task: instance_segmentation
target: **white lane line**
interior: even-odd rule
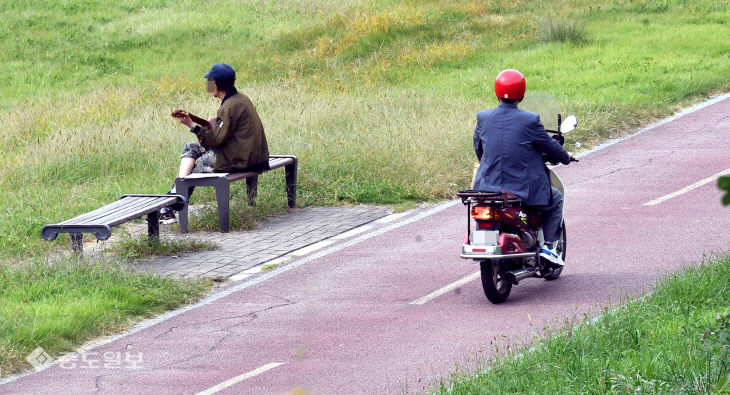
[[[213,394],[238,383],[247,379],[254,377],[279,366],[283,365],[283,363],[269,363],[249,372],[243,374],[228,380],[204,391],[198,393],[195,395],[209,395]]]
[[[720,176],[730,175],[730,168],[723,171],[712,176],[706,178],[688,186],[672,193],[668,194],[656,199],[647,202],[642,205],[651,206],[656,205],[665,201],[683,194],[698,188],[706,184],[717,180]]]
[[[374,226],[371,222],[370,224],[363,225],[345,232],[338,235],[333,236],[332,239],[340,240],[348,238],[359,234],[372,229],[374,228]]]
[[[401,218],[407,215],[409,215],[411,210],[403,212],[389,215],[385,217],[379,219],[375,221],[375,222],[379,224],[383,224],[388,223]]]
[[[475,273],[456,281],[429,294],[416,300],[411,302],[410,305],[422,305],[433,299],[451,291],[459,287],[480,277],[480,272],[475,272]]]

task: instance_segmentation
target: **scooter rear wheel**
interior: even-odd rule
[[[556,250],[561,257],[561,258],[565,263],[567,242],[566,241],[566,231],[565,224],[563,221],[561,228],[561,237],[558,242],[558,246],[557,246]],[[551,272],[543,277],[547,280],[553,280],[558,279],[563,269],[563,266],[556,268]]]
[[[493,303],[496,304],[502,303],[507,300],[513,284],[505,280],[502,273],[503,267],[498,260],[487,260],[480,262],[481,276],[481,280],[484,292],[488,300]]]

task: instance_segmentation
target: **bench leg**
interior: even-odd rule
[[[183,208],[178,212],[178,220],[180,228],[181,233],[188,233],[188,210],[190,193],[189,192],[189,188],[185,182],[179,178],[176,178],[175,183],[175,189],[177,194],[182,195],[185,199],[185,204]]]
[[[229,230],[229,217],[230,211],[229,207],[230,191],[230,185],[228,181],[218,183],[215,186],[217,203],[218,207],[218,212],[221,231],[223,233],[227,233]]]
[[[247,192],[248,202],[251,207],[255,207],[257,195],[258,175],[256,175],[246,178]]]
[[[285,166],[286,188],[287,193],[288,205],[290,208],[294,208],[296,204],[296,196],[297,174],[297,160],[293,164]]]
[[[159,211],[155,211],[148,214],[147,215],[148,235],[151,242],[153,238],[154,239],[159,239]]]
[[[82,253],[83,251],[83,237],[82,233],[70,233],[71,245],[72,250],[76,253]]]

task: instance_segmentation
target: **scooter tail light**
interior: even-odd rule
[[[492,207],[488,206],[474,206],[471,211],[471,216],[476,220],[492,220],[494,213]]]
[[[494,228],[493,224],[490,220],[490,222],[479,221],[481,222],[477,222],[477,224],[476,228],[478,229],[482,229],[493,230]]]

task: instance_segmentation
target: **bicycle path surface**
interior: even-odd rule
[[[730,250],[730,207],[722,207],[716,178],[730,172],[730,94],[726,95],[581,156],[579,163],[555,168],[566,185],[567,265],[559,280],[526,279],[514,288],[507,302],[498,306],[487,302],[478,279],[478,266],[458,257],[465,230],[465,208],[456,200],[414,211],[401,218],[281,265],[277,268],[232,284],[197,304],[141,324],[128,333],[112,338],[63,363],[57,363],[0,385],[0,393],[160,393],[213,394],[310,393],[314,394],[427,392],[458,370],[467,372],[506,349],[529,347],[535,334],[548,325],[556,327],[598,314],[604,309],[650,290],[656,281],[681,267],[701,263],[706,256]]]

